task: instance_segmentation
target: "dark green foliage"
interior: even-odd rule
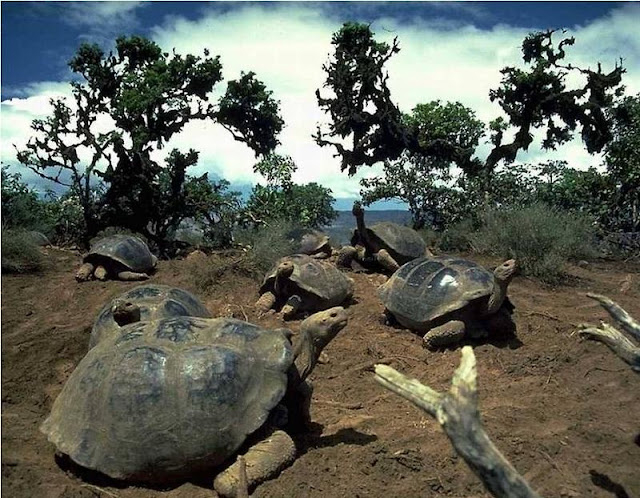
[[[506,165],[514,161],[519,151],[528,149],[533,140],[533,130],[541,128],[547,131],[542,148],[553,149],[569,140],[576,129],[580,131],[588,152],[600,152],[612,137],[611,121],[606,114],[622,91],[620,84],[624,69],[618,65],[609,73],[603,73],[599,64],[597,71],[562,64],[567,46],[573,45],[573,38],[566,38],[555,44],[552,39],[553,31],[531,33],[522,43],[522,55],[527,69],[507,67],[501,71],[503,75],[500,87],[490,91],[490,99],[499,104],[508,119],[498,118],[490,123],[492,149],[484,163],[473,157],[483,132],[483,125],[470,110],[458,103],[442,105],[437,101],[416,106],[411,116],[403,116],[391,101],[384,65],[399,49],[395,40],[392,47],[376,42],[368,25],[347,23],[333,36],[334,58],[324,68],[327,75],[325,85],[334,92],[335,98],[322,98],[317,91],[319,106],[329,112],[331,119],[326,133],[319,131],[316,137],[317,144],[334,146],[342,159],[342,168],[353,174],[361,164],[371,165],[379,161],[394,163],[404,151],[420,168],[420,176],[426,177],[422,191],[433,189],[433,177],[452,165],[458,166],[466,177],[463,189],[473,183],[473,191],[493,192],[494,172],[499,163]],[[399,182],[385,178],[369,186],[368,201],[395,197],[406,201],[411,189],[407,184],[402,192],[393,192]],[[583,75],[587,82],[581,87],[569,88],[565,82],[570,73]],[[352,137],[352,149],[327,139]],[[475,199],[465,191],[462,201]],[[413,181],[418,175],[405,175],[408,182]],[[481,204],[486,207],[490,199],[485,198]],[[386,182],[390,188],[381,188]],[[416,224],[422,223],[417,215]],[[422,161],[414,160],[421,155]]]
[[[547,283],[559,283],[565,275],[565,265],[568,260],[592,258],[596,255],[594,247],[596,242],[593,223],[590,218],[541,204],[535,204],[527,207],[488,211],[483,214],[480,228],[469,233],[469,245],[476,251],[497,256],[501,258],[516,258],[522,275],[534,276]]]
[[[49,219],[45,203],[40,198],[36,192],[23,182],[19,173],[9,173],[7,167],[3,166],[1,170],[1,191],[2,213],[2,227],[7,228],[21,228],[29,230],[35,230],[50,233],[52,226],[51,220]]]
[[[44,267],[44,258],[38,246],[34,243],[32,238],[26,231],[17,229],[15,230],[2,229],[1,240],[1,261],[2,273],[28,273],[41,271]]]
[[[626,98],[612,111],[613,123],[613,139],[606,147],[606,164],[610,179],[615,185],[615,195],[612,201],[612,209],[615,219],[614,223],[616,228],[623,231],[640,231],[640,94]]]
[[[385,43],[376,42],[368,25],[349,22],[333,35],[331,44],[335,46],[334,59],[324,66],[327,77],[325,84],[335,94],[335,98],[322,98],[318,89],[316,93],[319,106],[331,115],[328,134],[319,129],[315,138],[320,146],[331,145],[335,147],[342,159],[342,170],[348,169],[350,175],[355,173],[358,165],[364,164],[371,165],[383,160],[397,158],[407,145],[407,139],[404,128],[401,124],[402,116],[400,111],[391,100],[390,93],[386,84],[388,76],[383,68],[391,56],[400,50],[395,39],[391,47]],[[340,143],[325,138],[346,138],[352,136],[352,150],[347,149]]]
[[[292,183],[291,176],[297,168],[291,157],[274,154],[270,154],[257,163],[254,167],[254,171],[263,175],[267,180],[267,186],[257,185],[253,188],[244,211],[245,216],[250,223],[271,225],[275,221],[294,221],[304,227],[319,227],[328,224],[337,217],[337,213],[332,206],[334,200],[331,194],[331,190],[316,183],[311,183],[300,185]]]
[[[195,164],[198,156],[194,150],[186,153],[175,150],[168,155],[164,166],[153,160],[151,154],[154,148],[159,149],[190,120],[211,119],[228,129],[236,139],[247,144],[257,155],[267,153],[278,144],[276,137],[284,124],[279,115],[279,104],[253,73],[242,74],[240,79],[229,82],[225,93],[216,104],[209,101],[210,92],[222,81],[222,67],[218,57],[210,57],[206,49],[203,57],[164,53],[153,41],[137,36],[117,38],[115,53],[106,54],[96,45],[83,44],[69,64],[71,69],[84,77],[84,83],[72,83],[75,112],[62,100],[52,101],[53,113],[47,119],[33,121],[34,136],[23,150],[18,152],[18,160],[41,176],[69,187],[82,206],[86,229],[85,243],[102,228],[109,225],[124,226],[144,234],[162,249],[166,244],[168,234],[186,217],[216,218],[217,201],[223,186],[209,183],[206,178],[190,178],[186,173],[187,168]],[[98,117],[109,117],[115,124],[114,131],[99,133],[94,126]],[[99,179],[105,195],[96,200],[95,190]],[[88,162],[79,161],[80,152],[91,156]],[[106,164],[104,171],[98,164]]]
[[[229,82],[226,93],[219,102],[219,109],[215,114],[217,121],[231,131],[235,139],[244,142],[252,148],[256,154],[269,154],[279,143],[275,137],[283,127],[284,121],[278,116],[279,104],[271,98],[272,92],[267,90],[264,84],[255,78],[255,73],[250,72],[241,76],[240,80]]]
[[[235,237],[236,242],[246,247],[247,251],[245,257],[249,267],[254,269],[253,276],[261,281],[267,271],[271,269],[277,260],[283,256],[293,254],[297,250],[299,242],[293,235],[300,231],[300,227],[289,221],[276,221],[270,225],[236,230]]]

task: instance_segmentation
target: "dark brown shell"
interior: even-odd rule
[[[324,309],[339,305],[351,296],[353,292],[353,282],[332,264],[322,262],[307,255],[297,254],[281,258],[267,274],[260,289],[261,294],[268,291],[274,291],[277,269],[280,263],[287,261],[294,263],[294,270],[288,280],[291,285],[285,287],[285,292],[289,295],[277,297],[285,298],[297,292],[303,300],[303,309],[313,311]]]
[[[327,234],[317,231],[313,231],[308,233],[304,234],[301,240],[299,252],[303,254],[309,255],[314,254],[320,250],[324,247],[330,242],[330,238]]]
[[[157,259],[150,251],[146,243],[139,238],[131,235],[117,234],[102,238],[95,242],[91,248],[90,252],[84,257],[84,261],[96,264],[103,264],[111,260],[119,263],[129,270],[135,272],[146,272],[156,267]]]
[[[474,301],[489,297],[494,291],[495,282],[493,273],[487,270],[474,262],[454,257],[424,257],[410,261],[397,270],[389,280],[379,288],[378,293],[385,306],[401,323],[405,321],[414,324],[426,325],[455,311],[462,310]],[[469,312],[473,312],[473,307],[468,307]]]
[[[82,359],[54,403],[50,414],[40,429],[56,447],[81,466],[96,470],[114,478],[136,481],[161,482],[183,477],[219,464],[235,453],[248,435],[262,426],[271,410],[280,402],[286,390],[287,372],[293,361],[291,345],[283,330],[268,330],[240,320],[220,318],[175,317],[161,320],[135,323],[125,326],[122,334],[104,339]]]
[[[370,239],[373,238],[373,243],[381,248],[387,249],[397,261],[401,264],[416,258],[424,256],[427,248],[426,243],[422,237],[414,230],[405,226],[390,222],[382,222],[366,227]],[[351,244],[359,243],[359,238],[356,231]]]
[[[95,320],[91,333],[89,348],[93,347],[103,339],[115,333],[119,334],[122,329],[114,320],[112,310],[115,300],[121,300],[127,301],[137,304],[140,308],[140,321],[146,321],[179,316],[192,316],[208,318],[213,317],[205,306],[193,295],[185,290],[165,285],[153,284],[145,284],[131,289],[115,298],[104,306]]]

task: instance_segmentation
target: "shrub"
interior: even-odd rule
[[[44,267],[44,258],[39,248],[34,242],[32,237],[28,232],[21,230],[2,230],[1,235],[1,265],[2,273],[24,273],[41,271]]]
[[[437,243],[438,248],[443,251],[465,251],[472,250],[473,248],[472,238],[476,227],[473,221],[469,218],[468,218],[451,225],[442,232]]]
[[[299,241],[296,236],[302,230],[297,225],[288,221],[276,221],[267,226],[263,226],[256,228],[250,228],[238,229],[235,235],[236,242],[247,247],[246,257],[249,267],[254,269],[254,276],[261,278],[272,267],[279,258],[286,255],[295,253],[298,247]]]
[[[481,227],[471,235],[471,245],[475,250],[504,258],[517,258],[521,274],[533,276],[547,283],[559,283],[565,275],[564,266],[568,260],[584,259],[596,256],[594,227],[590,219],[580,214],[564,211],[542,204],[536,204],[502,211],[490,209],[483,214]]]

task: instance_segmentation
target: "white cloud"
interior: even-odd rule
[[[356,197],[359,190],[358,179],[380,170],[363,167],[353,179],[340,172],[338,159],[333,157],[333,149],[317,147],[311,136],[319,122],[325,122],[327,118],[317,107],[315,90],[322,87],[325,76],[322,67],[332,50],[331,36],[340,26],[319,5],[289,4],[248,5],[225,12],[207,11],[196,22],[173,16],[152,30],[152,38],[168,51],[175,47],[178,53],[202,54],[204,47],[221,56],[224,77],[236,79],[242,71],[255,71],[279,99],[286,126],[280,138],[282,145],[278,152],[291,155],[300,168],[293,179],[299,182],[315,181],[331,188],[336,197]],[[534,25],[529,29],[499,25],[488,31],[469,25],[435,23],[416,19],[410,24],[399,24],[391,18],[374,19],[372,26],[378,39],[390,40],[397,35],[402,50],[388,64],[392,96],[405,112],[418,103],[437,99],[459,101],[475,110],[480,118],[487,121],[499,115],[499,107],[489,101],[488,92],[499,84],[501,67],[520,64],[520,44],[528,31],[547,27]],[[567,49],[569,62],[594,68],[595,61],[602,60],[604,70],[610,70],[619,57],[624,57],[627,70],[624,80],[629,95],[640,91],[640,36],[636,28],[640,13],[640,5],[625,4],[605,17],[584,26],[574,26],[567,34],[576,36],[576,45]],[[158,156],[163,157],[172,146],[200,150],[200,163],[192,173],[210,171],[233,182],[255,182],[260,179],[251,171],[255,160],[251,151],[218,126],[199,122],[189,124]],[[539,142],[534,143],[528,152],[519,156],[522,161],[541,161],[551,158],[566,159],[571,165],[583,167],[598,163],[599,159],[588,155],[578,140],[551,153],[539,151]],[[17,115],[19,98],[6,105],[3,101],[2,149],[5,153],[5,108],[13,110],[6,133],[15,138],[29,132]],[[30,95],[26,105],[35,113],[34,95]]]

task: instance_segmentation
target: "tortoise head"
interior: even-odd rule
[[[293,273],[295,267],[293,261],[284,261],[278,265],[276,272],[276,276],[279,278],[286,278],[290,277]]]
[[[506,285],[510,282],[514,275],[517,268],[516,259],[511,259],[504,262],[500,265],[494,270],[494,276],[498,282],[504,282]]]
[[[122,327],[128,324],[140,321],[141,313],[139,305],[126,300],[119,299],[115,300],[111,309],[113,317],[117,324]]]
[[[353,207],[352,210],[352,214],[357,218],[364,215],[364,210],[362,207],[361,203],[358,201],[354,201]]]
[[[302,322],[299,337],[299,341],[295,349],[295,353],[296,357],[294,361],[296,367],[299,373],[300,382],[304,381],[314,367],[320,354],[330,341],[334,339],[341,330],[347,325],[348,319],[347,312],[341,307],[334,307],[327,310],[318,312],[310,316]]]

